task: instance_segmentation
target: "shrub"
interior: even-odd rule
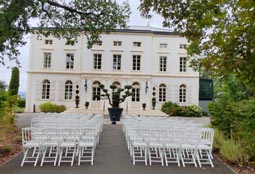
[[[17,106],[21,108],[24,108],[26,104],[26,100],[24,99],[18,99],[17,102]]]
[[[201,107],[200,107],[196,105],[189,105],[191,106],[187,106],[186,109],[185,116],[192,117],[201,117],[202,115],[202,111]]]
[[[241,167],[245,160],[246,161],[248,157],[244,151],[245,151],[241,144],[232,140],[228,139],[229,140],[224,140],[221,146],[220,151],[221,156],[226,160],[231,163],[236,164]]]
[[[216,128],[214,128],[214,134],[213,149],[214,151],[218,152],[220,149],[225,140],[224,134]]]
[[[65,111],[66,109],[67,108],[63,105],[58,106],[58,105],[48,102],[44,103],[40,105],[39,106],[39,107],[42,113],[43,112],[55,112],[59,113]]]
[[[0,155],[1,157],[6,155],[11,152],[12,148],[12,146],[7,144],[0,147]]]
[[[17,113],[23,113],[24,111],[24,109],[20,107],[17,106],[14,108],[14,112]]]
[[[164,112],[170,116],[177,116],[194,117],[198,117],[202,116],[202,110],[199,106],[195,105],[185,106],[179,106],[178,104],[170,102],[165,102],[162,106],[162,112]]]

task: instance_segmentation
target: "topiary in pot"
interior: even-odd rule
[[[127,85],[123,88],[118,88],[117,85],[114,84],[110,85],[111,93],[110,95],[108,88],[107,90],[103,84],[102,84],[99,86],[102,91],[105,94],[101,94],[101,97],[107,98],[107,99],[109,103],[112,107],[113,108],[108,108],[109,114],[112,121],[114,121],[116,118],[116,121],[119,121],[120,119],[121,113],[122,115],[123,108],[119,108],[120,104],[124,102],[126,98],[132,95],[131,88],[132,90],[132,86],[131,85]],[[117,112],[118,110],[118,114]]]

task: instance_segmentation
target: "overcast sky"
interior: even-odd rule
[[[139,5],[139,0],[129,0],[130,5],[131,9],[131,13],[128,25],[135,26],[147,26],[148,24],[153,27],[162,28],[162,19],[161,17],[157,15],[153,15],[152,19],[148,20],[149,19],[145,19],[140,16],[140,12],[137,9]],[[21,48],[19,48],[21,54],[18,57],[21,63],[20,74],[20,86],[19,91],[26,91],[27,85],[27,73],[26,73],[28,65],[29,49],[29,36],[25,36],[25,38],[27,42],[27,44]],[[13,63],[6,61],[7,66],[2,66],[4,65],[0,64],[0,80],[2,80],[6,82],[6,84],[9,84],[11,73],[11,68],[7,68],[15,65],[13,61]],[[117,0],[117,2],[121,2],[124,0]]]

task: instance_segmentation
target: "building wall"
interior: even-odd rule
[[[152,90],[155,86],[157,102],[156,109],[160,109],[163,102],[158,101],[159,88],[160,84],[165,84],[166,88],[166,101],[179,102],[179,88],[181,84],[186,84],[186,102],[179,103],[182,105],[198,104],[199,75],[190,68],[187,61],[187,72],[180,72],[180,57],[186,57],[186,49],[180,49],[180,44],[187,44],[187,39],[174,35],[169,35],[169,33],[165,33],[156,34],[152,32],[123,32],[112,33],[108,35],[102,33],[102,46],[94,45],[92,49],[87,49],[85,36],[80,36],[74,46],[65,45],[65,40],[51,37],[38,37],[36,34],[31,36],[30,54],[28,76],[28,83],[26,111],[33,112],[33,104],[37,107],[43,102],[50,101],[60,105],[64,105],[68,108],[76,107],[74,101],[76,85],[79,85],[81,107],[84,107],[85,101],[90,101],[90,108],[100,108],[109,106],[108,102],[104,100],[98,101],[92,101],[92,89],[94,81],[98,81],[108,87],[114,82],[118,81],[122,87],[126,85],[132,85],[135,81],[140,84],[140,102],[132,102],[130,96],[125,102],[120,105],[126,109],[142,109],[142,103],[146,103],[148,109],[151,109]],[[50,81],[51,86],[49,99],[42,99],[42,82],[46,79]],[[65,82],[69,80],[73,82],[73,96],[71,100],[65,100]],[[141,55],[141,69],[137,71],[132,70],[132,55]],[[92,67],[94,63],[93,58],[94,54],[102,54],[102,66],[101,70],[96,70]],[[74,69],[66,69],[66,53],[74,53]],[[113,70],[113,54],[121,54],[121,70]],[[44,52],[52,53],[51,68],[44,68]],[[159,67],[160,67],[159,56],[167,56],[167,61],[166,72],[160,72]],[[122,46],[113,46],[113,41],[122,41]],[[141,42],[141,47],[134,47],[132,42]],[[160,43],[166,43],[168,48],[160,48]],[[52,44],[45,44],[45,40],[52,40]],[[87,89],[83,88],[86,82]],[[146,89],[146,83],[148,88]]]

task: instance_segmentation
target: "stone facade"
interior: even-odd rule
[[[90,108],[101,108],[109,106],[107,101],[96,97],[99,92],[98,85],[103,84],[107,87],[114,83],[121,86],[130,85],[134,86],[133,93],[133,97],[129,97],[121,106],[126,109],[142,109],[142,103],[146,103],[147,109],[151,109],[151,103],[153,88],[155,88],[156,96],[156,109],[160,110],[162,103],[169,101],[175,102],[183,105],[198,104],[199,88],[199,74],[190,68],[186,56],[186,50],[187,40],[167,30],[151,28],[138,28],[121,29],[108,35],[102,33],[100,43],[94,45],[91,49],[87,49],[86,41],[86,37],[82,35],[78,38],[78,42],[73,45],[66,45],[66,40],[54,38],[50,36],[46,38],[35,35],[31,35],[29,64],[28,73],[28,82],[26,111],[32,112],[35,104],[37,112],[40,104],[48,101],[71,108],[75,107],[75,90],[77,85],[79,85],[80,94],[80,107],[84,107],[85,100],[90,103]]]

